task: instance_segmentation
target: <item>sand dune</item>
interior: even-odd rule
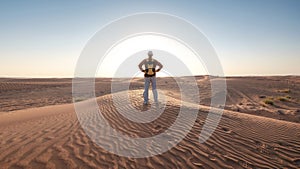
[[[226,78],[227,84],[227,97],[225,109],[250,114],[288,121],[300,123],[300,76],[275,76],[273,77],[230,77]],[[7,112],[29,108],[43,107],[50,105],[56,105],[72,103],[72,79],[10,79],[0,78],[0,112]],[[158,78],[157,83],[158,88],[164,91],[166,95],[175,98],[180,99],[180,92],[177,86],[176,81],[172,78]],[[210,88],[210,79],[206,76],[198,76],[196,77],[198,84],[201,103],[199,104],[209,106],[211,97]],[[95,93],[97,97],[110,94],[111,84],[111,79],[107,78],[97,78],[95,84]],[[131,79],[130,90],[136,90],[143,89],[143,79]],[[264,100],[269,100],[273,102],[273,105],[265,104]]]
[[[146,158],[130,158],[117,156],[103,149],[93,142],[86,134],[80,125],[74,110],[73,104],[64,104],[36,108],[32,108],[2,113],[0,115],[0,164],[1,168],[173,168],[286,168],[300,168],[300,124],[254,115],[241,113],[229,110],[225,111],[223,116],[216,130],[207,142],[200,144],[199,139],[200,132],[206,118],[208,106],[200,106],[197,119],[191,130],[188,134],[179,144],[163,154]],[[119,114],[112,103],[111,95],[107,94],[97,98],[101,111],[112,127],[133,137],[147,137],[164,132],[176,118],[180,107],[180,103],[176,97],[176,93],[170,92],[167,98],[167,104],[163,113],[159,118],[152,122],[147,124],[133,123]],[[132,91],[130,99],[133,106],[137,109],[141,109],[141,90],[137,89]],[[113,141],[110,146],[118,146]],[[129,107],[125,105],[124,110]]]

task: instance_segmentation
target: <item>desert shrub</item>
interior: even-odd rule
[[[279,110],[276,112],[280,115],[284,115],[285,114],[284,111],[280,110]]]
[[[283,97],[279,97],[278,100],[281,101],[289,101],[290,98],[291,100],[291,97],[289,96],[285,96]]]
[[[287,98],[285,97],[279,97],[278,100],[281,101],[287,101]]]
[[[292,91],[289,89],[284,89],[282,90],[278,90],[278,92],[283,93],[290,93]]]
[[[274,105],[274,104],[273,100],[269,99],[265,99],[264,102],[266,104],[270,105]]]

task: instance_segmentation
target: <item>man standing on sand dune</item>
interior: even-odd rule
[[[141,71],[144,72],[144,91],[143,95],[144,99],[144,105],[147,105],[148,103],[149,98],[148,97],[148,93],[150,84],[151,82],[154,101],[156,103],[158,103],[158,96],[156,88],[156,72],[158,72],[162,69],[163,65],[158,61],[152,58],[153,54],[152,51],[149,51],[148,54],[148,58],[143,60],[138,66]],[[158,66],[158,69],[156,69],[156,66]],[[144,65],[144,70],[143,68]]]

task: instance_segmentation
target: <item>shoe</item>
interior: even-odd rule
[[[147,105],[148,105],[148,102],[145,102],[142,104]]]

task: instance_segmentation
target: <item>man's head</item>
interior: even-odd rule
[[[148,58],[151,59],[152,59],[153,54],[152,51],[148,51]]]

